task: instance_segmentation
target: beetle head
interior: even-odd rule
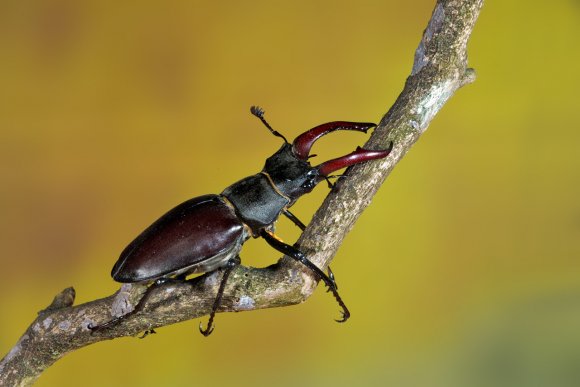
[[[366,132],[376,124],[369,123],[359,123],[339,121],[324,124],[311,129],[297,137],[291,144],[285,141],[282,147],[273,155],[267,159],[263,172],[267,173],[278,190],[293,201],[305,194],[311,192],[318,183],[328,178],[332,172],[363,162],[387,157],[392,148],[392,142],[387,150],[372,151],[358,148],[353,152],[345,156],[330,160],[314,167],[308,161],[311,148],[316,140],[325,135],[336,130],[352,130]]]

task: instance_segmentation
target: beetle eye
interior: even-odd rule
[[[316,179],[314,175],[309,173],[306,178],[304,182],[302,183],[301,188],[309,190],[312,190],[316,185]]]
[[[313,179],[309,178],[301,185],[301,188],[306,189],[313,189],[315,185],[315,183]]]

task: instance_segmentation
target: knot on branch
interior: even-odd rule
[[[51,312],[60,309],[73,306],[76,295],[76,290],[72,287],[68,287],[56,295],[50,305],[46,308],[38,312],[39,316],[40,315]]]

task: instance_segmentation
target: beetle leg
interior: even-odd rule
[[[223,274],[216,298],[213,305],[208,322],[207,328],[205,329],[202,328],[202,322],[199,326],[200,333],[206,337],[212,333],[214,329],[213,321],[217,310],[221,303],[222,298],[228,278],[234,268],[241,263],[239,256],[230,259],[225,265]]]
[[[340,322],[345,322],[350,316],[350,312],[339,295],[334,280],[334,276],[330,270],[330,278],[319,268],[306,257],[306,255],[296,248],[283,242],[277,237],[273,233],[263,230],[260,235],[267,241],[267,243],[275,249],[301,263],[316,274],[328,287],[333,294],[339,305],[342,309],[342,318],[335,321]]]
[[[157,280],[146,289],[144,294],[135,306],[133,310],[123,315],[114,318],[102,324],[95,326],[91,325],[87,327],[93,332],[97,332],[112,327],[120,322],[125,319],[141,311],[142,311],[152,292],[156,288],[168,282],[183,282],[185,279],[175,278],[161,278]],[[146,337],[150,333],[157,333],[152,329],[146,331],[142,338]]]
[[[290,220],[298,227],[303,231],[304,231],[306,227],[303,222],[302,222],[292,213],[287,209],[284,209],[283,212],[284,215]]]
[[[180,281],[180,282],[185,281],[186,281],[187,275],[187,273],[183,273],[181,274],[174,276],[176,277],[171,278],[171,280]],[[166,280],[165,282],[167,282]]]
[[[146,330],[142,335],[142,336],[139,337],[139,339],[143,339],[150,335],[151,334],[156,334],[157,332],[153,329],[148,329],[150,330]]]
[[[335,289],[338,290],[338,287],[336,283],[334,274],[331,269],[329,265],[327,269],[328,271],[328,276],[330,280],[331,280],[333,284]],[[328,292],[330,291],[330,287],[327,291]]]

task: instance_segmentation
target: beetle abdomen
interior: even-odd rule
[[[247,237],[242,224],[233,211],[218,195],[204,195],[187,201],[172,209],[152,224],[124,249],[112,271],[112,276],[117,282],[130,283],[144,281],[186,272],[202,272],[214,270],[222,265],[224,260],[236,254]]]

